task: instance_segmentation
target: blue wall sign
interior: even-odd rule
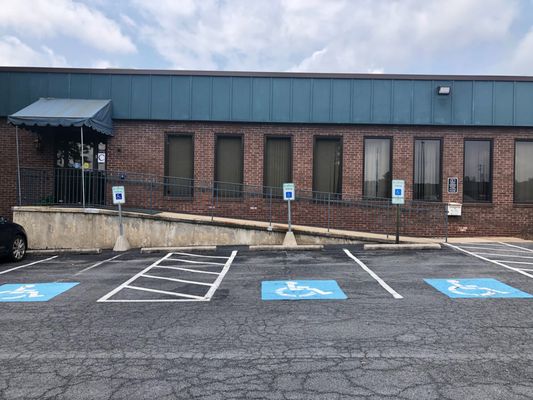
[[[336,281],[332,280],[302,280],[298,281],[262,281],[262,300],[313,300],[336,299],[346,299],[347,297],[338,285]]]
[[[533,296],[505,284],[495,279],[489,278],[478,278],[474,279],[425,279],[426,282],[441,292],[452,298],[533,298]]]
[[[45,302],[66,291],[79,284],[79,282],[66,282],[62,283],[50,283],[10,284],[5,284],[0,286],[0,302]]]

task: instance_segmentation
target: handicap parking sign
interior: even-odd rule
[[[336,281],[332,280],[302,280],[298,281],[262,281],[262,300],[307,300],[346,299],[347,297],[338,285]]]
[[[79,284],[79,282],[64,282],[60,283],[44,283],[14,284],[5,284],[0,286],[0,302],[45,302],[66,291]]]
[[[477,278],[475,279],[425,279],[425,281],[436,289],[452,298],[532,298],[533,296],[505,284],[495,279],[489,278]]]

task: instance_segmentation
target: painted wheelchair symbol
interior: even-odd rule
[[[458,295],[478,297],[489,297],[498,294],[509,294],[509,292],[502,291],[487,287],[481,287],[477,285],[469,284],[463,284],[458,280],[446,280],[452,285],[448,287],[448,291]]]
[[[44,297],[44,295],[39,294],[38,290],[32,289],[35,285],[33,284],[29,284],[27,285],[23,285],[13,290],[0,291],[0,300],[11,300],[27,298],[35,298]]]
[[[286,281],[287,286],[276,289],[275,293],[281,296],[296,298],[303,298],[312,296],[317,295],[330,295],[334,293],[329,291],[324,291],[319,289],[308,286],[302,286],[298,285],[298,282],[292,281]]]

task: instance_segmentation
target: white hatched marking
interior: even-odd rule
[[[475,257],[483,260],[503,267],[519,273],[533,279],[533,275],[530,274],[521,269],[512,267],[507,265],[502,262],[493,260],[482,256],[473,252],[464,249],[458,246],[453,245],[448,243],[443,243],[447,246]]]
[[[502,242],[498,242],[505,246],[516,248],[527,251],[528,252],[532,252],[533,254],[533,250],[528,248],[519,246],[506,243]]]
[[[201,264],[206,265],[204,264],[213,265],[225,265],[225,263],[210,262],[202,261],[185,260],[183,259],[170,258],[167,260],[177,261],[194,264]]]
[[[508,252],[525,253],[529,253],[529,252],[524,250],[506,249],[504,246],[496,248],[481,247],[465,246],[461,246],[462,248],[469,249],[488,250],[501,251]]]
[[[186,268],[182,267],[168,266],[163,266],[159,265],[153,268],[160,268],[176,270],[183,271],[198,273],[206,274],[219,275],[219,273],[217,272],[205,271],[194,269]]]
[[[510,263],[515,264],[520,264],[533,265],[533,262],[518,261],[502,260],[494,260],[494,261]]]
[[[222,256],[215,256],[203,255],[195,254],[180,252],[175,252],[172,254],[182,255],[186,255],[194,257],[205,258],[213,258],[226,259],[226,260],[230,257]]]
[[[533,259],[533,256],[521,256],[517,255],[501,254],[491,253],[477,252],[477,254],[482,255],[494,256],[505,257],[521,258],[528,259]]]
[[[143,277],[157,279],[171,281],[183,283],[188,283],[197,285],[208,286],[212,286],[212,284],[201,282],[186,280],[181,279],[164,277],[146,274],[144,274],[140,276]]]
[[[192,295],[179,293],[175,292],[166,291],[153,289],[127,285],[125,288],[131,289],[156,293],[165,294],[181,297],[189,298],[194,299],[203,299],[203,297],[199,296]]]

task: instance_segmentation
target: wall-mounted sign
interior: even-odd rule
[[[448,182],[447,187],[447,192],[450,193],[458,193],[458,178],[456,177],[448,177],[447,182]]]
[[[106,153],[102,152],[100,153],[98,153],[97,158],[98,163],[105,163],[106,157]]]

